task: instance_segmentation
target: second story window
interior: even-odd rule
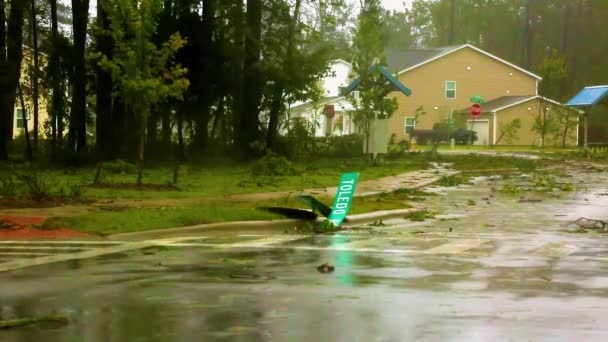
[[[445,95],[447,99],[456,99],[456,81],[446,81],[445,86]]]
[[[19,108],[16,108],[15,111],[15,128],[23,128],[25,127],[25,123],[23,119],[23,109]],[[29,120],[29,116],[28,118],[26,114],[26,119]]]

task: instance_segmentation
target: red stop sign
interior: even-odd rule
[[[473,104],[470,109],[470,112],[473,118],[476,118],[480,116],[481,112],[481,108],[480,104]]]

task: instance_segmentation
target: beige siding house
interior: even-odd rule
[[[398,140],[408,138],[412,129],[432,129],[434,124],[448,121],[450,117],[461,126],[476,131],[478,136],[476,144],[491,145],[495,144],[536,145],[540,143],[540,136],[532,129],[535,119],[539,114],[539,107],[543,106],[547,111],[568,110],[573,112],[572,117],[576,117],[576,112],[563,106],[555,101],[538,96],[538,88],[541,77],[469,44],[426,50],[387,50],[388,65],[392,72],[396,72],[399,80],[412,90],[413,94],[409,97],[397,91],[390,93],[389,97],[396,98],[399,107],[389,120],[389,135],[394,135]],[[510,141],[500,139],[500,128],[514,119],[519,117],[523,125],[515,138]],[[482,106],[482,115],[472,123],[470,115],[465,112],[471,105],[470,98],[478,94],[486,101]],[[576,145],[577,126],[570,129],[568,144]]]
[[[33,57],[30,49],[26,48],[23,52],[23,59],[21,63],[21,77],[20,81],[21,87],[28,92],[31,86],[31,81],[28,75],[33,64],[32,59]],[[15,103],[15,107],[13,119],[13,138],[16,138],[24,133],[24,125],[22,113],[23,109],[20,100],[19,93],[17,90],[17,95]],[[42,85],[39,86],[40,92],[38,102],[39,109],[38,111],[39,115],[38,128],[40,136],[45,137],[43,127],[45,122],[48,121],[49,117],[47,109],[47,100],[44,94]],[[24,98],[26,118],[29,132],[31,137],[34,128],[33,111],[33,105],[31,97],[28,93]],[[46,56],[41,54],[40,63],[45,63]]]

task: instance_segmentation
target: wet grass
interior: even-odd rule
[[[342,172],[359,171],[361,181],[396,175],[410,171],[428,168],[428,162],[423,155],[415,155],[405,158],[388,161],[376,167],[363,158],[337,159],[317,159],[313,161],[301,161],[292,163],[293,171],[290,175],[274,176],[256,176],[252,175],[253,163],[228,163],[212,165],[185,165],[181,167],[178,184],[173,185],[173,166],[154,166],[146,168],[143,181],[148,187],[138,188],[133,186],[136,177],[134,168],[124,163],[117,164],[106,170],[102,171],[101,186],[93,185],[96,169],[92,167],[53,169],[40,168],[23,164],[0,164],[0,179],[5,180],[10,179],[14,181],[9,184],[1,184],[0,189],[12,196],[18,196],[28,191],[26,186],[17,180],[16,175],[27,175],[34,174],[51,181],[46,190],[53,193],[68,192],[80,185],[81,197],[88,199],[153,199],[198,198],[240,194],[307,189],[318,187],[335,186]]]
[[[415,222],[422,222],[426,220],[427,219],[431,219],[435,218],[435,214],[430,211],[426,209],[422,209],[424,210],[412,211],[403,218],[408,219]]]
[[[113,211],[101,210],[90,212],[84,215],[72,217],[49,219],[42,228],[66,227],[93,234],[107,235],[130,232],[224,222],[283,219],[283,217],[256,209],[256,207],[273,206],[309,209],[294,197],[281,200],[250,202],[209,201],[203,202],[198,206],[178,207],[143,208],[119,208]],[[387,194],[375,196],[354,198],[351,209],[350,214],[359,214],[382,210],[405,209],[411,207],[407,196]],[[319,196],[319,200],[331,207],[333,203],[331,198]]]
[[[42,316],[40,317],[33,317],[12,319],[4,320],[0,320],[0,329],[6,329],[17,328],[31,325],[36,324],[44,323],[67,324],[69,321],[67,317],[63,316]]]
[[[442,176],[437,184],[444,187],[450,187],[457,186],[462,184],[466,184],[470,181],[465,177],[454,175],[450,176]]]
[[[480,171],[487,170],[516,169],[523,172],[529,172],[535,170],[540,167],[547,165],[548,161],[541,159],[537,160],[503,156],[486,156],[473,154],[463,155],[440,155],[440,162],[452,163],[454,169],[463,171],[476,170]]]

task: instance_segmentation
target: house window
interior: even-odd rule
[[[445,91],[445,95],[447,99],[456,99],[456,81],[446,81]]]
[[[415,129],[416,121],[414,117],[405,117],[404,124],[404,131],[407,135],[408,134],[413,130]]]
[[[23,120],[23,109],[19,108],[16,108],[15,111],[15,128],[24,128],[25,126],[25,124]],[[29,120],[27,113],[26,114],[26,119]]]

